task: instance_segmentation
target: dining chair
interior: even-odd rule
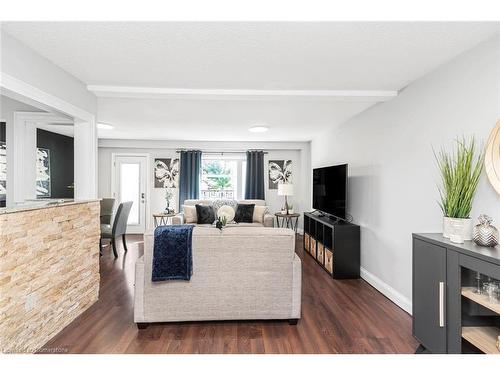
[[[113,225],[107,224],[101,224],[101,231],[100,248],[102,251],[102,239],[110,239],[111,245],[115,258],[119,257],[118,256],[116,248],[116,243],[115,241],[116,237],[121,236],[125,252],[128,250],[126,244],[126,239],[125,237],[127,226],[128,217],[133,203],[134,202],[130,201],[128,202],[124,202],[119,205],[114,218]]]
[[[113,213],[113,211],[115,200],[114,198],[102,198],[100,202],[100,223],[103,224],[111,224],[111,220]]]

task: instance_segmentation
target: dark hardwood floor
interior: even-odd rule
[[[319,267],[309,255],[303,253],[301,236],[297,238],[297,252],[303,261],[302,292],[302,316],[297,325],[290,325],[285,321],[204,322],[152,324],[147,329],[139,331],[133,321],[133,290],[135,261],[143,252],[142,236],[128,235],[128,253],[124,253],[122,245],[118,244],[119,259],[115,259],[109,247],[105,247],[101,262],[101,285],[99,301],[95,304],[45,345],[41,352],[94,353],[414,353],[418,346],[411,334],[411,317],[363,280],[333,280]]]

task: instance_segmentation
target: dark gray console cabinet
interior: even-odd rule
[[[458,353],[471,352],[500,354],[496,344],[500,331],[500,300],[487,294],[481,289],[485,284],[500,283],[500,249],[479,247],[469,240],[464,244],[455,244],[443,238],[441,234],[413,234],[413,335],[427,351],[434,353]]]

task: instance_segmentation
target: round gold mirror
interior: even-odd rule
[[[485,158],[485,169],[490,182],[499,195],[500,193],[500,120],[499,120],[490,135],[486,149]]]

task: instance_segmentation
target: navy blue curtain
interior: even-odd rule
[[[247,151],[246,182],[245,195],[245,199],[260,199],[265,200],[264,176],[265,178],[264,165],[264,151]]]
[[[201,168],[201,160],[202,152],[198,150],[191,150],[189,151],[181,151],[180,156],[180,165],[179,188],[179,206],[183,206],[185,199],[198,199],[199,197],[200,178]]]

